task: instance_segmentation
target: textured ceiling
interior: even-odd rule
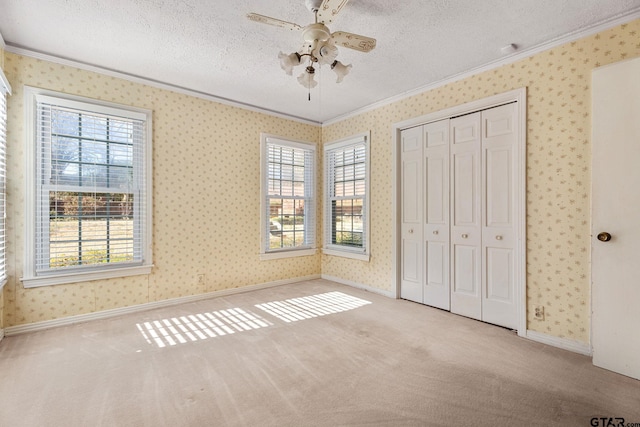
[[[289,53],[298,49],[303,41],[300,33],[249,21],[245,14],[253,12],[304,25],[313,22],[313,15],[306,8],[303,0],[67,0],[0,0],[0,32],[9,48],[22,48],[109,69],[292,116],[323,122],[380,101],[503,58],[500,48],[513,42],[524,52],[555,39],[623,15],[631,16],[640,12],[640,0],[454,0],[351,0],[329,27],[332,31],[345,31],[377,38],[377,47],[368,54],[341,47],[338,59],[354,67],[341,84],[335,84],[335,74],[325,65],[319,75],[320,85],[311,91],[311,101],[307,101],[307,91],[295,80],[303,67],[296,68],[292,77],[281,71],[277,56],[280,50]]]

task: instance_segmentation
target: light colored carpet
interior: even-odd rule
[[[590,426],[591,417],[624,417],[626,422],[640,422],[640,382],[592,366],[590,358],[519,338],[513,332],[403,300],[394,300],[323,280],[317,280],[219,298],[7,338],[0,345],[0,425],[5,426],[405,426],[456,425],[481,426]]]

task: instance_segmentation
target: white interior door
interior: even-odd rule
[[[425,275],[423,298],[423,303],[446,310],[450,310],[449,263],[449,142],[449,119],[430,123],[423,126],[425,183],[425,223],[424,227]]]
[[[423,257],[423,235],[422,226],[423,222],[422,151],[422,126],[402,131],[401,140],[401,186],[402,190],[401,199],[401,282],[401,298],[421,303],[423,302],[423,272],[424,268]]]
[[[482,315],[481,304],[481,163],[481,112],[450,119],[451,139],[451,257],[451,312],[480,320]]]
[[[515,329],[517,328],[517,310],[515,294],[515,244],[516,240],[515,209],[516,184],[514,171],[517,160],[516,155],[518,129],[517,114],[517,104],[513,103],[482,111],[482,195],[483,199],[482,232],[482,321]]]
[[[640,311],[638,303],[640,299],[640,224],[640,108],[640,58],[595,69],[592,75],[593,126],[592,131],[592,327],[593,364],[640,380]]]

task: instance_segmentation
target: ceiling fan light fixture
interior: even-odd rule
[[[301,64],[304,57],[307,66],[305,70],[297,79],[300,84],[309,90],[309,100],[311,100],[311,88],[317,87],[319,83],[314,79],[315,71],[314,64],[317,68],[327,64],[337,74],[337,83],[341,82],[350,71],[351,65],[345,65],[337,60],[339,46],[365,53],[369,52],[376,47],[376,39],[352,33],[341,31],[331,32],[327,25],[331,23],[348,2],[350,0],[305,0],[306,6],[315,16],[314,22],[305,26],[275,18],[255,13],[248,13],[247,18],[255,22],[275,26],[286,30],[299,32],[302,36],[303,44],[299,51],[289,54],[279,53],[280,66],[288,75],[292,75],[294,67]]]
[[[278,56],[280,60],[281,67],[288,75],[292,75],[293,67],[299,65],[301,60],[301,56],[298,52],[294,52],[290,54],[286,54],[281,51]]]
[[[318,83],[314,78],[315,74],[315,70],[312,66],[308,66],[305,70],[297,79],[300,84],[304,87],[308,89],[314,88]]]
[[[340,61],[336,60],[331,64],[331,69],[335,72],[337,76],[337,81],[335,82],[339,83],[342,82],[343,78],[349,73],[352,66],[351,64],[347,65],[342,64]]]
[[[322,64],[332,64],[335,60],[338,54],[338,48],[333,44],[328,43],[321,46],[318,50],[318,62]]]

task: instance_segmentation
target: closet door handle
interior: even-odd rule
[[[410,229],[408,230],[409,234],[413,234],[413,229]]]
[[[434,230],[433,233],[434,235],[438,235],[440,233],[436,230]]]
[[[467,239],[469,237],[468,234],[465,233],[460,236],[464,239]]]
[[[501,240],[504,238],[500,235],[497,235],[496,238],[496,240]]]

